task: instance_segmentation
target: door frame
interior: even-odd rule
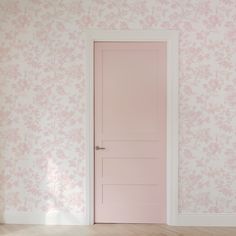
[[[94,224],[94,198],[94,168],[94,117],[94,41],[116,41],[120,42],[125,41],[134,41],[138,42],[147,41],[154,42],[163,41],[167,43],[167,118],[166,163],[166,182],[167,210],[166,208],[167,218],[166,223],[170,225],[176,225],[178,214],[178,147],[179,140],[178,128],[179,124],[178,119],[178,110],[179,106],[178,101],[178,91],[179,81],[178,76],[179,72],[178,43],[178,31],[174,30],[134,30],[126,31],[114,30],[110,31],[100,30],[86,30],[86,96],[87,102],[86,123],[86,183],[85,181],[86,187],[86,221],[88,225]]]

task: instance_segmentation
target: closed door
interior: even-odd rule
[[[95,109],[95,223],[166,223],[166,100],[166,42],[94,42],[94,55]]]

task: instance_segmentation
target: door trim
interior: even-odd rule
[[[86,90],[87,102],[86,123],[86,152],[87,156],[86,161],[86,218],[87,224],[91,225],[94,224],[94,41],[136,41],[140,42],[145,41],[165,41],[167,44],[167,138],[166,142],[167,148],[166,152],[167,154],[166,171],[167,175],[166,177],[167,183],[166,187],[167,205],[167,224],[174,225],[177,223],[178,213],[178,142],[179,144],[178,135],[178,106],[178,88],[179,84],[178,79],[178,69],[179,65],[178,52],[178,31],[172,30],[165,30],[141,31],[137,30],[125,31],[115,30],[111,31],[95,30],[88,30],[86,33]]]

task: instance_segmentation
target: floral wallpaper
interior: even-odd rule
[[[57,0],[0,0],[0,6],[0,180],[0,211],[31,212],[41,212],[64,211],[85,214],[85,189],[86,161],[87,155],[85,146],[86,132],[86,110],[88,105],[86,101],[85,56],[85,42],[84,31],[89,28],[130,30],[135,29],[174,29],[180,31],[180,83],[180,101],[179,114],[180,118],[179,211],[185,213],[236,213],[236,62],[236,0]]]

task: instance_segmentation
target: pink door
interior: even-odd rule
[[[95,223],[166,223],[166,100],[166,42],[95,42],[95,147]]]

